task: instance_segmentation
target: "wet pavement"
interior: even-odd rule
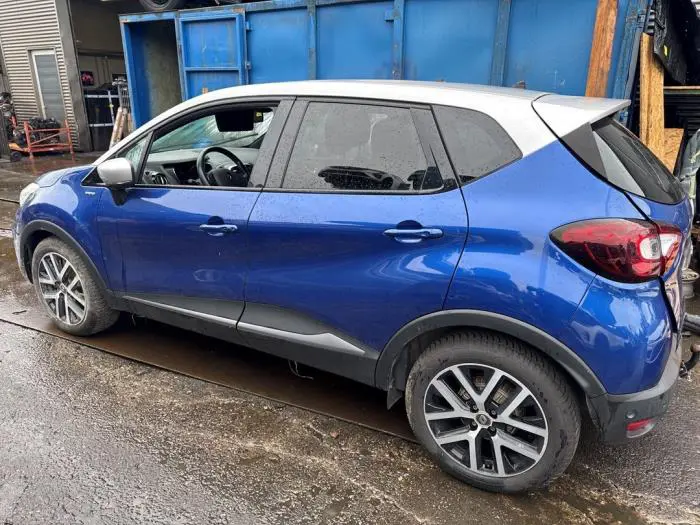
[[[3,236],[14,214],[14,204],[0,201],[0,457],[0,523],[247,523],[580,523],[591,524],[664,522],[700,524],[700,444],[700,380],[682,381],[666,418],[651,435],[621,448],[597,444],[588,428],[570,469],[549,490],[515,497],[484,493],[453,480],[441,472],[413,442],[401,409],[386,412],[382,393],[308,369],[301,370],[315,379],[296,378],[283,361],[155,323],[133,322],[126,316],[115,330],[103,337],[72,341],[57,336],[39,308],[30,285],[21,280],[9,238]],[[39,161],[27,169],[26,164],[0,165],[0,196],[15,201],[21,187],[48,168]],[[688,306],[700,314],[700,300]],[[52,166],[72,160],[51,159]]]
[[[96,158],[94,154],[76,154],[72,156],[66,155],[36,156],[34,160],[27,158],[18,162],[0,164],[0,201],[16,201],[22,188],[31,182],[37,177],[50,170],[60,169],[83,164],[91,164]]]

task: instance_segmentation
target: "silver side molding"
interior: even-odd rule
[[[364,355],[365,351],[357,346],[339,337],[329,333],[313,334],[302,334],[243,322],[239,322],[237,326],[242,333],[249,333],[284,340],[296,342],[313,347],[337,351],[343,353],[354,355]]]
[[[124,299],[168,311],[212,322],[238,330],[243,333],[248,333],[283,340],[295,342],[312,347],[326,349],[352,355],[358,355],[362,356],[366,354],[365,350],[331,333],[309,334],[304,334],[236,321],[236,320],[180,307],[133,296],[123,296]]]
[[[236,320],[218,316],[171,305],[164,303],[149,300],[132,296],[123,296],[124,299],[161,309],[193,317],[212,322],[233,328],[236,328]]]

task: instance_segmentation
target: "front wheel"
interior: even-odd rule
[[[491,491],[509,493],[544,487],[564,472],[573,458],[579,440],[581,420],[577,400],[565,377],[545,357],[521,342],[492,332],[469,331],[450,334],[434,342],[418,359],[412,368],[406,385],[406,404],[409,421],[415,434],[431,455],[446,472],[476,487]]]
[[[100,288],[95,281],[86,264],[78,253],[64,242],[54,237],[50,237],[41,241],[34,251],[32,258],[32,278],[38,298],[53,321],[62,331],[79,336],[91,335],[102,331],[114,325],[120,313],[110,308]]]

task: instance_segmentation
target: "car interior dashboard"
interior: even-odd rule
[[[170,186],[177,185],[203,185],[196,166],[197,158],[203,149],[180,149],[149,154],[140,183],[150,185],[166,185]],[[222,186],[240,186],[241,177],[234,176],[240,174],[240,168],[228,158],[216,152],[208,154],[204,164],[205,173],[218,168],[224,168],[229,171],[232,176],[223,180],[211,180],[209,185]],[[242,161],[249,173],[251,173],[259,150],[252,148],[226,148]]]

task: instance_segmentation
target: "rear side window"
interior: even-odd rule
[[[610,183],[624,190],[660,203],[670,204],[679,202],[684,195],[681,185],[660,160],[636,137],[623,126],[611,118],[606,118],[593,126],[594,137],[601,157],[604,175]]]
[[[506,131],[492,118],[485,114],[471,110],[441,106],[435,106],[434,110],[440,130],[455,171],[461,183],[465,183],[488,174],[522,157],[521,152]]]
[[[286,189],[330,191],[397,192],[433,191],[443,187],[443,180],[437,169],[426,159],[410,109],[404,108],[347,103],[310,102],[306,111],[291,154],[282,185]]]

